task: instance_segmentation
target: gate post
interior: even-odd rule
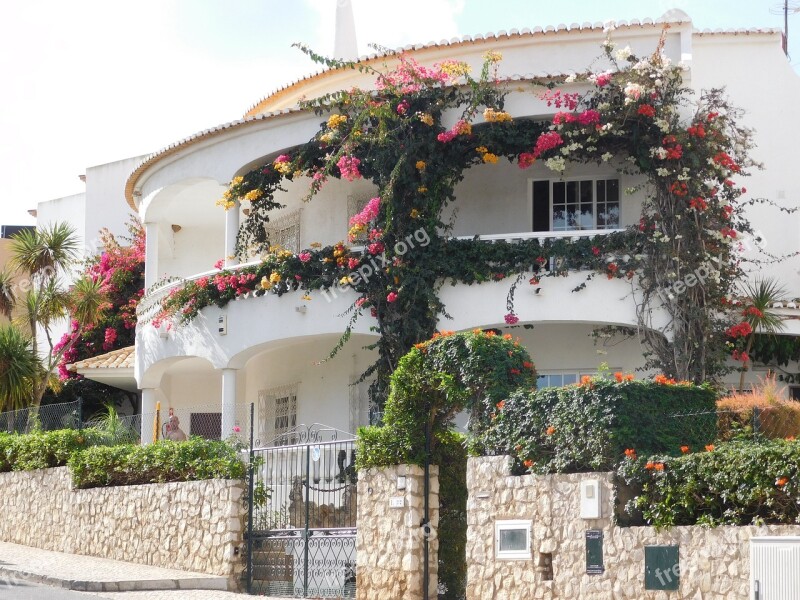
[[[414,465],[400,465],[390,467],[361,470],[358,475],[357,540],[356,545],[358,558],[356,592],[356,600],[420,600],[424,599],[425,542],[427,538],[429,551],[429,576],[428,594],[431,599],[437,596],[438,578],[439,472],[439,466],[430,466],[429,527],[424,527],[425,485],[424,468]]]
[[[248,472],[248,513],[247,536],[247,582],[246,589],[248,594],[252,594],[253,571],[253,531],[254,491],[254,403],[250,403],[250,430],[249,449]]]

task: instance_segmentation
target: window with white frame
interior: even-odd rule
[[[297,384],[265,390],[260,390],[258,394],[259,422],[259,438],[264,445],[286,445],[296,443],[292,435],[297,425]]]
[[[499,520],[495,522],[495,555],[497,559],[531,559],[531,529],[532,521],[528,520]]]
[[[598,375],[597,370],[584,370],[580,371],[566,371],[540,372],[537,377],[537,388],[540,389],[547,387],[560,387],[579,383],[583,376],[590,376],[594,377]],[[607,370],[609,374],[622,371],[621,368]]]
[[[532,192],[532,232],[607,229],[618,229],[620,225],[620,193],[619,178],[582,178],[566,180],[533,180],[531,188]]]
[[[265,224],[265,230],[270,246],[276,246],[282,249],[295,253],[300,252],[300,221],[302,209],[298,209],[272,220]]]

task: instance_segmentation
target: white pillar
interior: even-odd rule
[[[153,428],[157,402],[156,397],[156,388],[143,388],[141,391],[142,394],[141,399],[141,441],[142,445],[146,445],[152,443],[153,439]]]
[[[236,240],[240,225],[239,220],[240,206],[240,202],[236,200],[234,206],[225,211],[225,248],[224,263],[226,267],[234,266],[239,264],[238,258],[236,258]]]
[[[145,244],[145,290],[149,289],[159,279],[158,266],[158,224],[154,222],[148,222],[144,224],[146,237]]]
[[[233,429],[236,423],[236,398],[237,394],[236,385],[237,369],[228,369],[222,369],[222,405],[221,428],[221,436],[223,440],[228,438],[234,433]]]

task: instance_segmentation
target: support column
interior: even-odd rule
[[[236,200],[233,207],[225,211],[225,246],[224,265],[227,267],[238,265],[240,261],[236,257],[236,240],[240,225],[239,219],[240,215],[240,202]]]
[[[236,385],[237,369],[229,369],[222,369],[222,394],[221,439],[226,439],[234,433],[233,429],[236,423],[236,400],[237,392]]]
[[[146,237],[145,244],[145,291],[154,285],[159,278],[158,267],[158,224],[154,222],[148,222],[144,224]]]
[[[141,428],[140,432],[142,445],[152,444],[155,424],[155,417],[157,401],[155,388],[143,388],[141,391]]]

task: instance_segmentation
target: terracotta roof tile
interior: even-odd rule
[[[135,346],[130,346],[121,349],[80,361],[68,365],[68,370],[74,372],[81,370],[96,369],[131,369],[134,367],[135,355]]]

